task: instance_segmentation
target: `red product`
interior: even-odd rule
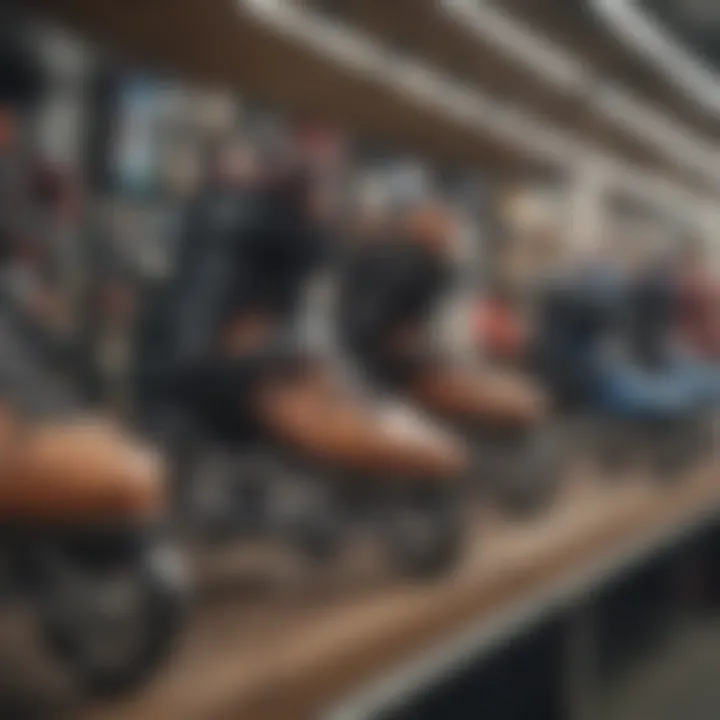
[[[475,332],[476,341],[486,355],[493,359],[505,361],[517,360],[524,354],[527,343],[527,334],[525,326],[512,307],[499,300],[490,298],[481,302],[477,312]]]
[[[701,272],[686,273],[681,279],[679,286],[680,308],[680,330],[682,339],[691,349],[702,357],[711,358],[720,358],[720,285],[710,276]]]

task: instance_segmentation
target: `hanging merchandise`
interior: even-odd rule
[[[396,203],[411,204],[422,202],[428,198],[432,190],[432,184],[431,175],[427,167],[419,161],[403,160],[388,168],[388,176],[390,191]]]
[[[32,33],[34,49],[42,65],[45,78],[45,90],[40,98],[34,120],[36,150],[44,159],[73,170],[79,170],[83,161],[83,155],[86,151],[88,115],[89,111],[88,82],[94,63],[94,57],[82,40],[72,35],[42,26]]]
[[[502,204],[502,211],[505,219],[517,232],[527,232],[549,227],[557,221],[561,205],[559,195],[551,189],[530,187],[512,190],[505,198]]]
[[[204,91],[191,94],[195,128],[206,138],[221,137],[230,132],[237,126],[240,116],[240,105],[234,97],[220,91]]]
[[[150,79],[134,77],[120,83],[118,103],[118,131],[114,154],[115,178],[120,191],[136,195],[145,195],[157,190],[160,182],[161,149],[164,140],[175,131],[184,118],[171,110],[178,107],[178,88],[172,85],[160,83]]]
[[[361,211],[372,213],[385,211],[388,206],[388,184],[387,179],[382,171],[378,169],[362,173],[357,177],[355,192],[357,203]]]
[[[493,197],[493,188],[487,179],[475,171],[461,175],[453,184],[453,194],[459,204],[468,212],[477,218],[488,217],[493,211],[492,203]]]
[[[55,91],[43,104],[43,110],[38,130],[40,155],[50,161],[72,168],[78,167],[81,162],[83,134],[83,109],[80,97]]]
[[[153,177],[153,165],[152,160],[153,148],[153,105],[152,86],[137,80],[131,80],[122,85],[119,95],[119,123],[117,143],[115,155],[115,169],[118,186],[122,192],[142,192],[150,189]]]
[[[305,155],[318,167],[333,168],[337,166],[345,155],[346,139],[341,131],[331,126],[317,123],[304,123],[295,127],[293,134],[294,144],[298,151]]]
[[[167,195],[176,200],[182,200],[192,195],[198,187],[202,178],[202,172],[201,153],[195,145],[188,143],[170,143],[165,145],[161,153],[159,172],[163,189]]]

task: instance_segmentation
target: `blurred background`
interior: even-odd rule
[[[5,253],[32,261],[11,265],[0,280],[16,301],[51,381],[108,419],[135,427],[137,331],[155,291],[173,281],[188,214],[220,165],[239,178],[252,173],[266,157],[289,159],[296,128],[310,128],[312,154],[343,154],[333,258],[346,252],[345,238],[409,199],[443,203],[454,219],[451,255],[459,268],[433,344],[456,357],[526,375],[530,341],[549,332],[544,293],[556,283],[587,285],[583,271],[610,267],[633,279],[660,264],[697,302],[667,334],[669,343],[713,373],[720,359],[720,4],[709,0],[130,0],[1,1],[0,48],[19,53],[35,66],[41,79],[38,100],[21,114],[0,104],[0,230]],[[276,718],[601,718],[711,720],[720,716],[720,631],[717,620],[718,538],[713,442],[693,454],[698,482],[647,485],[601,480],[582,490],[586,469],[567,470],[577,489],[528,522],[491,516],[473,536],[462,569],[425,589],[358,570],[295,572],[259,553],[236,561],[236,548],[189,545],[202,597],[169,668],[126,702],[88,700],[37,657],[9,611],[0,636],[7,719],[37,716],[169,718],[193,717]],[[321,273],[307,279],[308,297],[297,324],[315,349],[333,346],[328,318],[332,306]],[[22,389],[12,379],[9,394],[48,400],[50,391],[31,377]],[[387,628],[412,617],[404,646]],[[297,664],[311,679],[304,685],[287,680]],[[287,705],[267,698],[287,685]],[[337,660],[337,681],[318,679]],[[661,372],[657,394],[671,383]]]

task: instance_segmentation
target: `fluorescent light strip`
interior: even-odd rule
[[[720,84],[715,73],[707,70],[702,63],[696,60],[688,53],[657,23],[636,7],[635,3],[630,0],[591,0],[591,6],[634,51],[638,51],[667,74],[672,83],[690,99],[706,111],[710,111],[714,115],[720,115]]]
[[[606,117],[621,122],[638,137],[651,137],[656,145],[660,146],[666,155],[670,156],[673,160],[692,170],[699,168],[711,173],[714,178],[718,178],[714,163],[708,162],[715,153],[706,145],[701,145],[677,132],[672,124],[626,94],[607,85],[594,95],[593,105]]]
[[[545,78],[561,89],[575,91],[587,86],[588,74],[585,68],[576,60],[536,34],[530,32],[501,13],[477,0],[441,0],[440,6],[451,17],[464,27],[471,29],[473,33],[491,41],[495,48],[514,60],[518,60],[542,72]]]
[[[404,68],[409,61],[403,58],[402,62],[382,43],[356,30],[351,30],[299,7],[290,0],[236,0],[239,10],[247,12],[276,31],[289,36],[357,73],[431,106],[453,120],[476,130],[504,139],[570,171],[589,158],[594,158],[608,168],[614,186],[626,188],[633,195],[660,202],[659,198],[671,205],[698,204],[698,198],[675,185],[640,172],[617,157],[611,157],[565,133],[561,133],[530,120],[525,114],[492,101],[477,91],[444,77],[437,69],[423,63],[413,62],[411,71]]]
[[[637,139],[659,151],[676,164],[693,171],[699,170],[715,183],[720,179],[717,166],[718,153],[690,131],[680,127],[643,103],[596,77],[580,59],[546,41],[507,14],[479,0],[441,0],[441,7],[462,29],[467,29],[498,50],[565,92],[585,94],[588,87],[600,86],[600,92],[586,99],[591,106],[610,120],[621,125]]]
[[[530,121],[522,113],[502,107],[471,88],[463,85],[444,75],[436,68],[413,58],[399,58],[382,42],[298,7],[294,3],[277,0],[240,0],[240,5],[271,24],[277,30],[292,36],[325,55],[329,55],[353,71],[372,78],[407,96],[428,106],[452,120],[494,135],[516,145],[537,156],[556,162],[569,163],[572,154],[580,151],[582,147],[576,140]]]

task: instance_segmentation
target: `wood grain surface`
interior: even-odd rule
[[[476,514],[470,550],[464,562],[450,578],[429,586],[403,584],[389,574],[371,551],[359,552],[339,568],[323,572],[305,567],[272,547],[264,551],[237,548],[195,552],[201,595],[190,628],[169,665],[149,687],[122,702],[83,706],[67,681],[44,661],[39,650],[18,652],[33,639],[15,619],[0,629],[13,641],[1,643],[0,670],[3,696],[15,697],[16,706],[58,710],[81,720],[159,719],[188,720],[235,719],[262,720],[301,720],[313,718],[360,687],[378,679],[485,618],[490,619],[511,604],[529,598],[588,565],[659,532],[707,516],[708,509],[718,508],[719,494],[714,472],[707,470],[675,487],[659,487],[646,479],[620,484],[575,480],[549,514],[529,522],[509,522],[488,511]]]

